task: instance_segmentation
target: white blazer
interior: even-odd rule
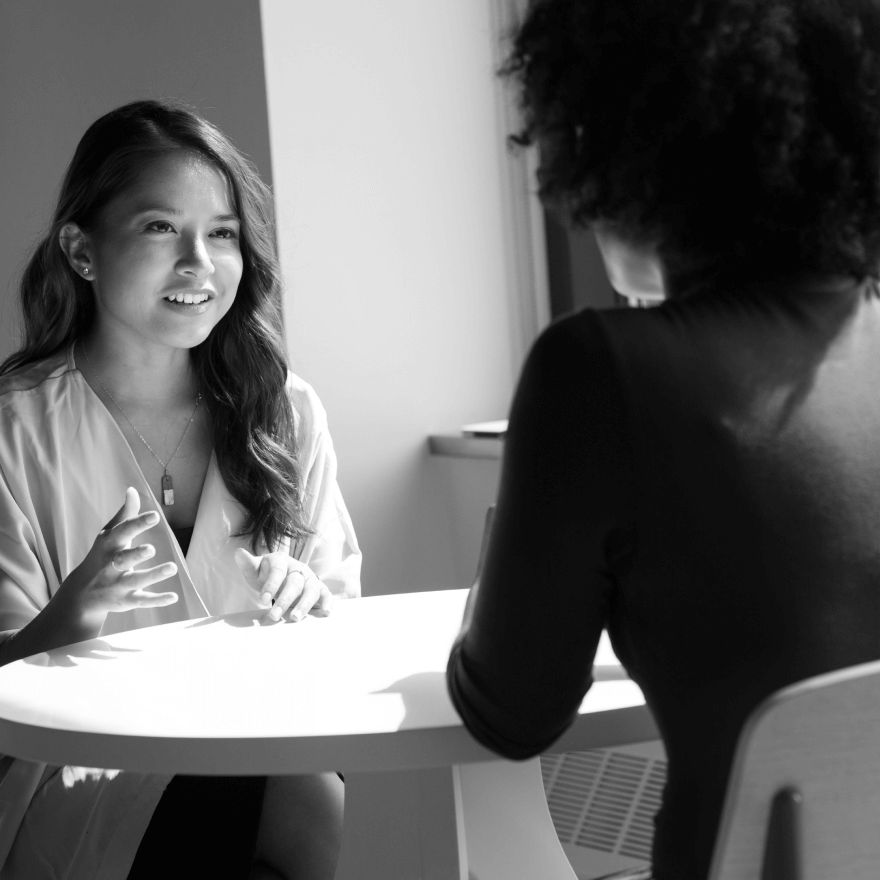
[[[157,591],[177,591],[180,601],[170,606],[108,614],[102,634],[260,607],[258,594],[247,585],[233,558],[236,547],[250,547],[248,538],[234,537],[244,520],[244,510],[226,489],[212,454],[186,559],[119,426],[76,367],[72,348],[0,379],[0,640],[26,625],[47,604],[67,575],[83,560],[99,532],[121,506],[127,486],[138,489],[142,511],[158,510],[161,521],[141,537],[156,547],[156,557],[141,564],[146,567],[171,559],[178,564],[178,575],[154,586]],[[0,760],[0,877],[124,880],[137,847],[170,776],[64,768],[7,758]],[[359,597],[361,553],[336,480],[336,459],[324,409],[311,386],[290,373],[286,386],[295,414],[300,464],[304,480],[304,509],[315,535],[293,550],[339,598]]]

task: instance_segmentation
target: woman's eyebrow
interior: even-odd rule
[[[169,214],[175,216],[179,216],[185,213],[181,210],[167,205],[156,204],[152,205],[147,205],[136,208],[133,214],[134,217],[138,217],[144,214],[155,213]],[[212,218],[212,222],[218,222],[239,221],[240,219],[236,213],[226,213],[217,215]]]
[[[181,210],[167,205],[157,204],[149,204],[136,207],[133,215],[137,217],[143,214],[152,213],[163,213],[178,216],[184,214]]]

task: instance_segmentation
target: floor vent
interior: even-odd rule
[[[630,747],[625,749],[598,750],[541,756],[543,780],[550,813],[560,842],[642,860],[649,861],[653,837],[653,817],[659,808],[666,775],[666,762],[661,747],[655,749]]]

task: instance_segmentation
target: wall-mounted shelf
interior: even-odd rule
[[[449,434],[432,435],[428,437],[430,451],[434,455],[469,458],[488,459],[501,459],[503,448],[503,439],[494,437],[477,437],[451,433]]]

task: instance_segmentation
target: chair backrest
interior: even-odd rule
[[[747,720],[738,743],[708,880],[878,880],[880,876],[880,662],[872,662],[811,678],[777,692],[760,705]]]
[[[476,585],[482,573],[484,567],[493,524],[496,504],[493,504],[488,507],[485,519],[479,558],[473,584]]]

